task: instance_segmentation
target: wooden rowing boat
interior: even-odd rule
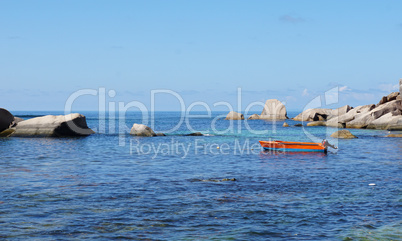
[[[307,142],[294,142],[280,141],[274,140],[276,141],[258,141],[265,150],[272,150],[286,152],[322,152],[326,153],[328,148],[321,143]]]

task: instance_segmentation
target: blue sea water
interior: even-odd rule
[[[117,113],[106,113],[106,120],[96,112],[83,112],[90,128],[97,130],[95,135],[79,138],[0,138],[1,155],[0,160],[0,240],[7,240],[248,240],[401,240],[402,220],[401,172],[402,140],[397,138],[384,138],[388,131],[368,130],[350,130],[360,138],[349,140],[328,140],[338,146],[338,150],[326,154],[318,153],[279,153],[263,151],[257,141],[273,139],[299,141],[328,138],[336,129],[323,127],[294,127],[295,121],[287,120],[291,127],[282,127],[283,121],[266,121],[260,120],[226,121],[221,118],[226,113],[197,113],[199,117],[185,118],[181,112],[159,112],[145,120],[140,112],[124,113],[124,119]],[[166,132],[166,136],[147,138],[129,136],[127,132],[132,124],[145,122],[159,132]],[[14,112],[15,115],[26,119],[47,114],[64,114],[56,112]],[[183,136],[196,131],[202,132],[206,136]]]

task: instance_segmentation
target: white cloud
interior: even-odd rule
[[[342,92],[350,90],[352,89],[350,89],[346,86],[341,86],[343,87],[339,87],[339,91]]]
[[[308,96],[309,94],[307,89],[304,89],[302,93],[302,96]]]

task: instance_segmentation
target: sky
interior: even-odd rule
[[[303,110],[313,100],[320,96],[325,100],[325,93],[337,89],[337,100],[330,103],[320,102],[323,107],[335,108],[347,104],[354,106],[377,103],[381,97],[399,89],[399,80],[402,76],[402,1],[396,0],[379,1],[369,0],[340,1],[290,0],[277,1],[265,0],[201,0],[187,1],[85,0],[54,1],[50,0],[0,0],[0,106],[9,110],[64,110],[69,102],[73,110],[97,110],[102,107],[120,109],[143,104],[146,109],[165,110],[201,109],[228,110],[227,106],[218,103],[227,102],[236,110],[243,111],[255,102],[262,103],[269,99],[277,99],[285,103],[288,110]],[[257,113],[263,109],[257,105],[253,107]]]

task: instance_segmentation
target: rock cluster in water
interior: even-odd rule
[[[402,130],[402,102],[400,92],[394,92],[386,96],[382,97],[378,104],[373,104],[355,107],[345,106],[335,110],[327,109],[311,109],[304,111],[294,118],[294,120],[303,121],[312,121],[306,125],[309,126],[326,126],[342,128],[353,128],[397,130]]]
[[[244,120],[244,115],[240,113],[234,111],[230,111],[226,117],[225,120]]]
[[[149,127],[145,125],[141,124],[134,123],[130,131],[130,135],[139,136],[148,137],[157,136],[157,134]]]

